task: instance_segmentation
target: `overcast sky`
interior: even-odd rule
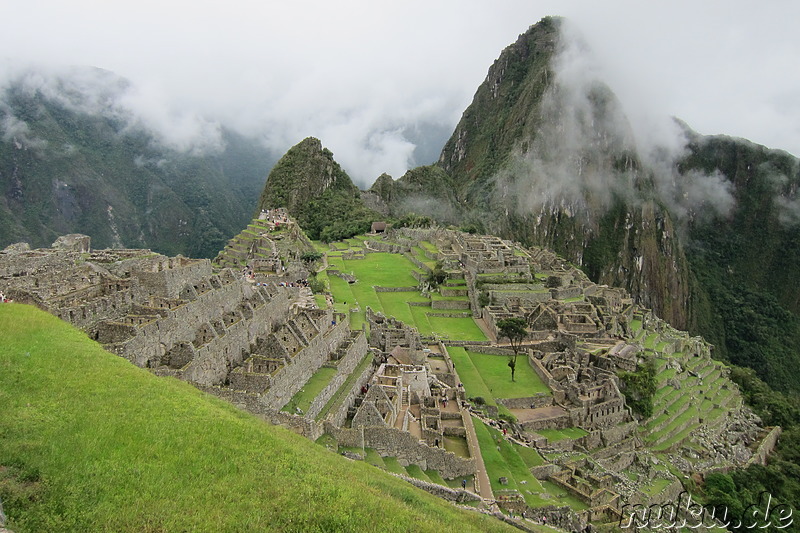
[[[228,124],[246,133],[257,134],[280,153],[309,135],[319,137],[353,178],[364,187],[385,171],[397,178],[410,166],[431,161],[414,161],[414,127],[438,130],[440,137],[449,135],[495,58],[526,29],[546,15],[562,15],[573,21],[594,51],[602,72],[638,125],[675,114],[702,134],[726,133],[800,155],[800,1],[743,2],[738,0],[655,3],[638,1],[405,1],[397,2],[310,0],[300,1],[112,0],[0,0],[0,59],[18,65],[33,62],[45,66],[86,65],[108,69],[133,81],[138,90],[130,105],[148,116],[154,125],[184,136],[208,126],[199,116]],[[442,146],[425,147],[416,154],[437,154]]]

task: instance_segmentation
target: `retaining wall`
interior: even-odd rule
[[[331,428],[331,433],[339,445],[358,447],[366,447],[375,448],[382,457],[396,457],[401,464],[417,464],[423,469],[435,469],[446,479],[467,476],[476,472],[474,459],[465,459],[441,448],[430,447],[418,440],[411,434],[394,428],[378,427],[363,427],[355,429],[345,428]]]

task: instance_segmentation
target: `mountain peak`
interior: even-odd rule
[[[276,164],[268,175],[264,189],[259,200],[256,213],[263,209],[284,208],[295,217],[311,239],[321,239],[325,240],[348,237],[367,230],[372,222],[381,216],[364,206],[359,190],[348,175],[335,160],[331,151],[323,146],[320,140],[314,137],[307,137],[287,151]]]
[[[337,189],[358,196],[358,190],[348,175],[335,160],[332,152],[323,146],[320,140],[314,137],[307,137],[287,151],[276,164],[267,177],[266,184],[259,201],[257,213],[260,209],[285,208],[294,216],[299,216],[305,205],[329,189]]]

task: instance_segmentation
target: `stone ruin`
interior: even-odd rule
[[[248,224],[247,228],[231,239],[212,262],[216,268],[225,268],[240,269],[254,281],[291,282],[300,279],[304,279],[310,274],[307,265],[303,264],[301,257],[304,252],[314,252],[314,247],[296,223],[283,208],[263,210],[259,216]]]
[[[111,351],[156,374],[173,376],[314,439],[327,432],[342,446],[369,447],[400,462],[437,470],[445,479],[476,474],[475,448],[464,458],[444,449],[447,438],[466,438],[471,416],[498,414],[469,404],[447,350],[452,341],[421,337],[415,329],[367,308],[368,329],[351,331],[347,316],[299,303],[309,291],[286,282],[286,265],[296,264],[307,243],[292,236],[293,221],[271,220],[265,212],[213,262],[160,255],[147,250],[92,250],[87,236],[72,235],[59,238],[51,248],[34,250],[20,243],[0,251],[0,293],[18,302],[33,304],[79,327]],[[711,345],[673,329],[634,303],[624,290],[593,284],[581,272],[544,249],[523,249],[503,239],[439,229],[389,230],[367,243],[362,254],[388,247],[397,253],[424,240],[433,243],[449,277],[467,285],[442,287],[469,298],[468,309],[497,340],[497,320],[521,316],[530,331],[521,353],[550,393],[501,401],[517,418],[509,438],[539,450],[547,464],[532,469],[533,476],[550,481],[591,507],[580,520],[609,520],[617,516],[621,502],[668,500],[681,485],[650,451],[666,454],[685,471],[722,468],[765,460],[780,430],[763,430],[720,365],[710,360]],[[650,420],[639,420],[628,408],[619,375],[655,359],[660,375],[667,375]],[[334,376],[305,409],[287,408],[316,372],[326,367]],[[568,511],[525,509],[524,501],[513,491],[503,495],[502,502],[533,515],[544,513],[552,520],[567,520]],[[664,479],[665,487],[658,495],[646,494],[630,474]],[[585,436],[557,441],[536,432],[580,427]],[[511,353],[505,345],[477,343],[471,349],[499,355]],[[692,404],[703,405],[701,412],[686,417]],[[478,304],[484,294],[490,305]],[[290,275],[303,275],[299,267]]]
[[[88,236],[74,235],[59,238],[50,249],[31,250],[26,245],[13,245],[0,252],[0,290],[18,302],[32,304],[79,327],[110,351],[158,374],[173,376],[220,395],[252,394],[257,400],[247,406],[258,413],[280,410],[318,368],[336,358],[362,358],[368,352],[363,331],[350,332],[347,318],[328,309],[308,309],[294,305],[307,289],[276,281],[255,282],[233,269],[214,270],[210,261],[164,256],[148,250],[91,250]]]
[[[673,329],[636,304],[624,290],[593,284],[584,274],[549,251],[536,248],[524,250],[495,237],[477,236],[438,228],[391,230],[384,240],[410,247],[427,240],[440,251],[433,258],[444,265],[450,276],[466,279],[472,311],[497,339],[497,320],[512,317],[525,318],[529,334],[522,348],[533,370],[552,394],[501,401],[517,418],[518,441],[539,448],[552,462],[533,473],[560,486],[591,507],[587,516],[592,520],[617,519],[621,502],[661,502],[675,496],[682,483],[664,468],[653,470],[667,484],[658,495],[647,493],[621,472],[659,463],[650,451],[669,452],[672,460],[687,470],[740,466],[762,455],[762,449],[775,433],[762,431],[758,419],[742,403],[737,387],[726,378],[725,370],[710,359],[711,345]],[[638,420],[626,405],[619,374],[636,371],[643,362],[655,358],[660,375],[667,369],[674,373],[657,399],[655,414],[648,420]],[[404,342],[402,328],[394,321],[379,322],[374,341],[385,350],[394,342]],[[585,437],[551,442],[536,431],[579,427],[587,433]],[[502,355],[512,353],[502,346],[473,347],[474,350]],[[701,402],[704,415],[685,418],[685,408]],[[691,397],[676,409],[673,392],[682,390]],[[482,293],[490,304],[482,307],[477,303]],[[577,452],[583,459],[578,464],[568,458]],[[670,424],[679,417],[687,419],[682,425]],[[508,506],[515,499],[506,494]],[[381,250],[380,241],[371,246]],[[760,438],[764,443],[754,452]]]

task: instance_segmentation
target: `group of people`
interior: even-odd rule
[[[301,288],[305,287],[309,287],[309,283],[308,280],[298,280],[294,282],[281,282],[280,281],[279,286],[286,287]]]
[[[272,211],[262,209],[261,214],[260,212],[259,220],[264,220],[270,222],[274,225],[274,229],[276,230],[280,229],[281,224],[287,225],[290,221],[284,211],[273,210]]]

